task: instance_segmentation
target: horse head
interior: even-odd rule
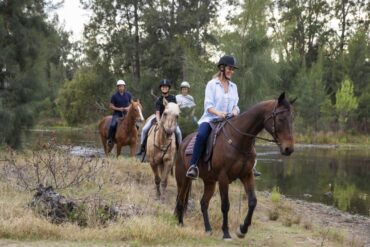
[[[160,124],[163,128],[165,132],[168,136],[172,135],[175,131],[178,123],[178,118],[180,113],[180,109],[177,103],[169,102],[165,99],[163,99],[163,103],[165,107],[165,109],[161,117]]]
[[[136,121],[140,122],[144,121],[144,118],[142,112],[142,106],[139,99],[137,100],[132,100],[131,103],[131,108],[133,112],[134,117]]]
[[[274,107],[272,112],[265,117],[264,123],[264,127],[273,137],[277,143],[280,149],[281,154],[285,155],[289,155],[294,152],[293,124],[293,117],[294,113],[293,104],[297,98],[291,101],[288,101],[285,96],[285,93],[283,92],[275,103]]]

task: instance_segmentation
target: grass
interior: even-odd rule
[[[199,204],[203,188],[202,181],[194,181],[189,209],[185,217],[185,227],[179,227],[173,213],[176,195],[175,178],[170,176],[166,201],[156,201],[154,190],[154,179],[148,163],[141,164],[135,159],[122,157],[118,159],[112,158],[105,159],[108,164],[98,175],[94,182],[89,181],[78,186],[62,190],[58,192],[71,198],[81,198],[94,195],[111,202],[124,209],[125,214],[121,215],[117,221],[112,221],[105,225],[93,224],[88,227],[80,227],[72,223],[66,223],[59,225],[52,224],[46,219],[33,212],[27,205],[31,200],[33,193],[25,191],[18,190],[14,183],[10,183],[1,176],[0,181],[0,245],[25,246],[189,246],[283,246],[309,246],[322,243],[322,236],[317,231],[317,226],[305,226],[293,209],[280,198],[277,202],[272,202],[271,198],[257,192],[258,203],[251,227],[245,239],[238,239],[235,235],[235,230],[243,221],[247,211],[247,203],[239,182],[231,184],[229,193],[230,199],[229,224],[234,242],[223,242],[221,229],[222,219],[219,196],[217,190],[211,201],[209,211],[210,219],[214,233],[210,236],[204,233],[203,221]],[[347,243],[335,232],[325,239],[325,246],[337,246]],[[279,218],[275,221],[270,221],[268,214],[274,208],[279,214]]]

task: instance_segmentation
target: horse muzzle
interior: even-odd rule
[[[286,146],[282,145],[281,147],[280,145],[280,151],[282,155],[286,155],[287,156],[291,155],[294,151],[294,147],[292,146]]]

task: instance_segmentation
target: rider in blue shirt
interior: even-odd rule
[[[112,145],[113,143],[113,139],[117,127],[118,119],[126,115],[130,104],[131,104],[132,97],[130,93],[129,92],[125,90],[126,84],[123,80],[118,80],[117,83],[117,92],[111,96],[110,108],[114,111],[112,115],[112,118],[109,130],[108,139],[108,145]]]

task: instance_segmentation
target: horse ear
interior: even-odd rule
[[[280,105],[285,98],[285,92],[281,93],[281,94],[278,99],[278,104]]]
[[[163,99],[163,104],[165,107],[168,103],[168,102],[164,97]]]
[[[290,100],[290,104],[293,105],[295,101],[296,101],[298,97],[296,97],[292,100]]]

